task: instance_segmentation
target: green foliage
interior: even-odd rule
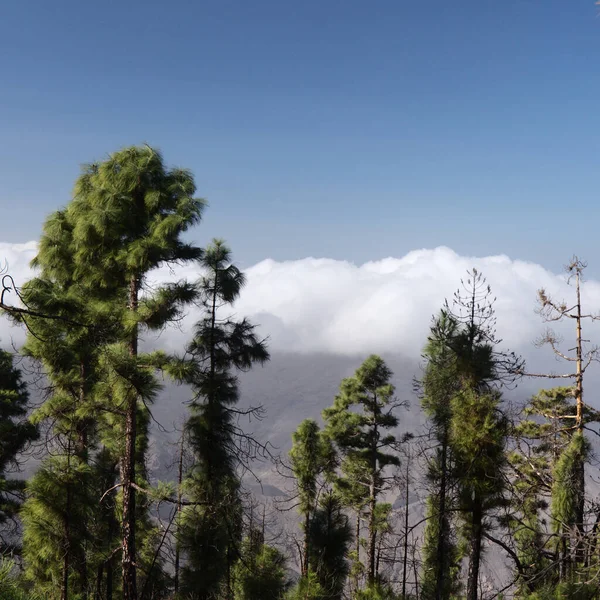
[[[453,418],[450,434],[451,442],[458,466],[463,475],[461,477],[461,494],[464,505],[468,505],[473,496],[481,498],[487,509],[498,505],[502,500],[503,480],[500,474],[505,462],[504,448],[508,425],[506,418],[500,410],[500,394],[496,392],[480,393],[472,389],[464,389],[452,399]]]
[[[184,493],[189,504],[183,511],[178,530],[178,542],[185,558],[181,581],[182,592],[192,598],[210,598],[231,581],[230,573],[238,557],[242,526],[240,489],[238,467],[245,466],[263,448],[237,425],[239,412],[235,407],[239,398],[236,371],[249,369],[270,359],[265,343],[257,338],[254,328],[246,319],[238,321],[228,316],[222,316],[239,295],[244,282],[244,276],[231,261],[230,249],[220,240],[214,240],[201,259],[205,273],[198,284],[199,299],[204,311],[203,317],[196,325],[194,338],[186,350],[190,358],[186,367],[180,364],[178,369],[195,393],[190,409],[191,414],[186,425],[187,437],[193,456],[193,463],[186,475]],[[244,414],[251,416],[257,412],[251,409]]]
[[[286,561],[285,557],[279,550],[264,543],[262,534],[256,531],[251,531],[249,536],[245,539],[242,545],[240,558],[236,563],[233,570],[234,590],[234,600],[262,600],[266,598],[280,599],[284,597],[287,586],[285,565]]]
[[[321,497],[318,508],[315,512],[310,524],[310,562],[311,572],[315,573],[322,590],[321,598],[329,600],[340,600],[343,596],[343,591],[349,571],[348,555],[353,537],[352,529],[348,519],[344,513],[342,504],[338,496],[330,491]]]
[[[227,576],[237,557],[237,548],[240,542],[242,522],[241,513],[242,509],[237,478],[233,476],[227,479],[222,477],[210,479],[206,478],[204,473],[199,471],[189,475],[185,483],[184,494],[194,502],[203,503],[195,506],[185,506],[181,516],[178,532],[178,542],[186,561],[181,572],[181,590],[187,598],[212,598],[225,585]]]
[[[319,476],[331,465],[331,447],[326,438],[322,436],[317,423],[311,419],[306,419],[298,427],[292,436],[293,444],[289,454],[293,473],[295,478],[298,491],[299,503],[298,511],[302,514],[311,513],[314,509],[318,491],[317,485]]]
[[[19,508],[24,485],[22,481],[10,478],[8,472],[13,470],[18,466],[17,459],[18,454],[31,442],[37,438],[37,428],[25,419],[29,396],[20,371],[13,365],[13,356],[5,351],[0,351],[0,527],[5,527],[9,520],[14,518]],[[5,535],[0,535],[0,551],[5,543]]]
[[[353,600],[399,600],[400,596],[395,593],[392,588],[388,585],[378,583],[367,587],[367,588],[358,591],[353,598]]]
[[[322,600],[325,596],[325,592],[320,583],[316,574],[310,571],[308,574],[300,578],[298,582],[290,591],[286,596],[286,600]]]
[[[598,597],[598,586],[594,583],[580,583],[567,581],[554,585],[546,585],[531,593],[525,593],[515,596],[523,600],[592,600]]]
[[[450,431],[453,417],[452,400],[460,388],[459,365],[452,341],[457,335],[460,329],[459,323],[444,310],[434,321],[424,352],[426,362],[422,379],[419,383],[421,405],[432,426],[431,434],[436,444],[433,455],[429,460],[427,477],[431,492],[427,500],[426,519],[423,546],[423,563],[421,581],[421,594],[425,600],[441,597],[448,598],[458,590],[461,553],[458,547],[454,531],[456,502],[453,491],[458,480],[458,475],[455,471],[453,449],[450,443]]]
[[[304,544],[302,560],[302,571],[305,575],[311,565],[310,522],[316,507],[317,497],[324,483],[318,479],[323,473],[332,471],[335,458],[330,440],[322,434],[316,421],[308,419],[301,423],[292,436],[293,444],[289,453],[292,471],[296,481],[298,510],[304,518],[303,526],[304,530]]]
[[[553,571],[549,568],[550,560],[547,555],[548,550],[556,550],[561,544],[553,543],[542,528],[542,516],[547,510],[553,489],[561,495],[561,486],[556,487],[555,475],[558,461],[570,442],[572,435],[572,418],[576,412],[572,387],[559,387],[547,390],[541,390],[531,398],[524,411],[525,418],[514,426],[515,449],[507,455],[512,469],[512,478],[510,511],[504,523],[512,533],[523,571],[519,575],[519,591],[526,594],[543,590],[554,577]],[[553,531],[558,534],[562,529],[554,521]]]
[[[396,436],[389,432],[398,426],[398,419],[394,413],[398,403],[394,401],[394,387],[390,381],[392,372],[379,356],[371,355],[357,370],[354,376],[343,380],[333,406],[324,410],[323,415],[326,424],[325,435],[333,442],[343,458],[341,464],[341,476],[336,477],[335,484],[341,498],[360,514],[364,513],[369,524],[367,577],[373,582],[376,577],[375,555],[376,529],[376,507],[378,498],[385,489],[389,489],[389,479],[386,472],[389,466],[398,466],[400,462],[395,450],[397,443]]]
[[[66,454],[46,458],[41,467],[28,483],[27,491],[28,497],[22,509],[22,517],[24,525],[23,546],[23,556],[26,567],[25,576],[33,585],[34,590],[50,599],[59,598],[65,569],[68,569],[69,588],[79,593],[87,588],[88,582],[86,547],[91,541],[87,527],[94,501],[89,495],[91,471],[87,464],[76,457]]]
[[[42,600],[42,597],[28,590],[20,578],[15,572],[16,571],[14,561],[7,558],[0,558],[0,597],[3,600]]]
[[[565,448],[557,462],[554,471],[554,483],[552,489],[552,495],[551,514],[554,532],[559,533],[567,531],[577,523],[577,492],[578,488],[577,483],[578,476],[577,470],[587,457],[589,450],[589,443],[581,432],[576,432],[572,437],[570,444]]]
[[[88,510],[63,512],[57,493],[46,498],[36,498],[36,484],[31,488],[29,517],[34,520],[45,503],[51,515],[63,514],[63,537],[50,536],[38,543],[55,547],[38,550],[52,557],[64,556],[62,568],[72,571],[63,582],[74,578],[77,565],[87,563],[90,573],[83,574],[68,594],[81,592],[87,580],[106,577],[100,588],[115,592],[119,585],[111,575],[117,515],[121,518],[129,552],[124,554],[128,585],[127,596],[135,595],[136,564],[151,569],[154,582],[161,560],[155,561],[157,532],[147,514],[150,501],[143,495],[136,499],[132,483],[147,487],[145,460],[149,418],[146,405],[154,399],[160,387],[155,376],[155,365],[137,350],[141,330],[158,330],[181,316],[183,307],[196,297],[195,287],[187,282],[171,282],[142,294],[147,273],[165,264],[179,263],[200,258],[202,250],[181,240],[181,235],[199,221],[204,202],[194,198],[195,186],[190,172],[166,168],[159,153],[147,146],[127,148],[111,155],[103,162],[85,166],[75,185],[72,202],[47,220],[34,264],[40,274],[23,289],[23,298],[29,307],[53,318],[28,318],[30,332],[25,352],[42,364],[54,390],[35,418],[51,423],[55,453],[72,468],[92,468],[81,487],[92,486],[91,490],[72,490],[68,484],[62,489],[69,501],[77,494],[88,495],[94,502],[116,482],[115,465],[120,464],[121,494],[108,496],[99,513],[104,522]],[[47,464],[46,475],[68,477],[65,470]],[[34,538],[38,522],[25,523]],[[124,505],[119,514],[115,501],[119,498]],[[59,522],[52,522],[47,528],[56,531]],[[94,537],[101,532],[107,536],[101,541]],[[93,473],[96,464],[103,465],[98,473]],[[133,551],[137,532],[137,554]],[[47,568],[56,573],[57,564]],[[30,560],[34,550],[30,543]]]
[[[450,598],[457,594],[460,588],[460,562],[462,558],[462,551],[455,539],[454,529],[451,525],[450,514],[449,510],[441,516],[439,506],[439,496],[432,493],[427,499],[426,514],[426,523],[422,548],[423,558],[423,565],[420,583],[421,589],[421,597],[425,599],[435,598],[439,575],[438,564],[439,553],[443,552],[444,562],[444,568],[440,586],[442,598]],[[440,523],[444,529],[440,532]],[[441,549],[437,548],[441,544]]]

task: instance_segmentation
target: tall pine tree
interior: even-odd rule
[[[235,407],[240,397],[236,371],[245,371],[270,359],[265,343],[257,337],[254,326],[247,319],[237,320],[226,313],[239,295],[245,280],[243,273],[231,262],[231,251],[221,240],[216,240],[207,248],[202,261],[204,274],[199,283],[200,303],[204,311],[203,317],[196,325],[194,338],[188,348],[189,359],[184,377],[194,390],[194,399],[191,405],[191,415],[186,426],[189,445],[195,459],[183,483],[188,504],[181,513],[178,538],[184,561],[181,576],[181,591],[189,597],[201,600],[215,597],[224,588],[224,598],[232,598],[232,568],[239,556],[242,528],[239,468],[247,466],[261,449],[260,445],[238,425],[239,416],[256,414],[256,409],[241,411]]]
[[[497,338],[495,327],[496,321],[490,287],[480,272],[473,268],[460,291],[455,294],[453,307],[446,306],[446,313],[459,324],[456,332],[447,339],[448,348],[454,353],[457,366],[457,388],[451,399],[451,418],[449,439],[456,464],[460,514],[463,522],[462,530],[468,549],[467,600],[477,600],[479,593],[479,579],[484,535],[491,525],[490,520],[495,511],[503,502],[504,472],[506,464],[505,448],[508,431],[508,422],[502,411],[500,386],[515,381],[523,362],[516,354],[497,349],[501,341]]]
[[[316,421],[308,419],[301,423],[292,436],[293,444],[289,454],[292,471],[296,480],[298,509],[303,518],[304,540],[301,561],[302,576],[307,576],[311,562],[310,536],[311,520],[316,509],[319,495],[324,482],[320,480],[320,476],[333,469],[333,459],[331,446],[328,439],[323,436]]]
[[[341,600],[349,570],[347,555],[350,549],[353,535],[351,526],[347,516],[344,512],[342,502],[336,493],[330,490],[320,497],[318,506],[312,517],[310,524],[310,571],[315,573],[321,589],[323,600]]]
[[[182,241],[181,235],[200,220],[203,202],[193,197],[196,189],[191,174],[183,169],[167,169],[159,153],[148,146],[128,148],[110,155],[106,161],[85,166],[75,186],[74,198],[64,211],[56,215],[54,236],[46,236],[39,248],[38,266],[82,284],[86,288],[88,302],[98,307],[99,312],[109,314],[119,336],[101,349],[98,365],[103,374],[96,393],[114,419],[112,430],[114,443],[119,461],[122,502],[122,585],[124,600],[137,600],[137,566],[139,557],[136,545],[136,530],[144,520],[143,511],[136,510],[136,486],[144,485],[146,403],[151,402],[159,387],[153,374],[153,358],[138,352],[139,337],[144,329],[160,329],[178,316],[184,305],[196,297],[193,287],[185,282],[170,283],[153,290],[145,287],[148,274],[159,266],[199,259],[201,250]]]
[[[29,395],[20,370],[15,367],[12,354],[4,350],[0,350],[0,505],[0,552],[5,553],[14,549],[16,542],[15,531],[8,525],[16,519],[24,489],[24,481],[10,477],[18,468],[18,455],[30,443],[35,440],[38,434],[36,427],[25,419],[28,408]]]
[[[454,493],[456,478],[450,436],[452,417],[452,399],[459,388],[456,356],[448,342],[458,332],[458,323],[443,310],[441,315],[435,320],[424,353],[426,362],[423,377],[418,383],[422,407],[431,424],[431,435],[435,442],[434,455],[429,459],[428,478],[431,491],[427,501],[427,518],[424,537],[421,595],[427,600],[432,599],[438,600],[447,599],[457,591],[460,555],[454,531],[455,498]]]
[[[365,509],[368,526],[367,553],[367,578],[369,586],[375,585],[378,574],[376,568],[376,529],[377,506],[380,496],[389,486],[388,466],[399,465],[400,461],[395,450],[397,443],[395,435],[390,431],[398,426],[398,419],[393,410],[400,404],[394,399],[394,386],[390,383],[392,372],[380,357],[372,355],[358,368],[354,376],[343,380],[333,406],[323,411],[323,415],[326,422],[326,435],[334,442],[344,457],[343,462],[357,474],[355,482],[362,486],[366,504]],[[342,478],[340,482],[343,488],[345,483]]]

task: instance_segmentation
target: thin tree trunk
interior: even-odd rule
[[[482,543],[482,523],[483,517],[481,504],[478,498],[475,498],[472,514],[472,519],[471,523],[472,527],[470,543],[470,555],[467,582],[467,600],[477,600],[478,594],[479,575]]]
[[[360,539],[361,525],[360,510],[358,507],[356,510],[356,519],[355,538],[356,548],[355,546],[356,558],[356,564],[360,563]],[[359,589],[359,579],[357,573],[354,578],[355,591]]]
[[[436,558],[436,576],[435,599],[442,600],[445,595],[445,587],[447,550],[449,546],[448,541],[449,532],[448,529],[448,521],[446,511],[447,473],[448,430],[445,425],[442,438],[441,467],[438,514],[438,534]]]
[[[561,529],[561,538],[559,543],[558,556],[558,573],[560,582],[564,582],[567,577],[566,561],[567,553],[567,543],[565,535]]]
[[[408,577],[407,571],[408,561],[408,545],[409,523],[409,474],[410,462],[407,458],[406,465],[406,470],[405,475],[406,479],[405,494],[405,503],[404,526],[404,546],[403,567],[402,590],[402,598],[405,600],[406,598],[407,577]]]
[[[68,600],[69,594],[69,577],[71,550],[71,544],[70,517],[72,509],[72,484],[70,480],[71,474],[71,442],[70,437],[67,446],[67,475],[66,498],[66,507],[64,519],[64,550],[61,587],[61,600]]]
[[[113,600],[113,587],[114,571],[112,562],[113,562],[112,557],[106,565],[106,600]]]
[[[417,567],[416,552],[415,544],[413,544],[412,549],[412,562],[414,574],[415,587],[414,588],[415,600],[419,600],[419,583]]]
[[[369,540],[368,544],[369,560],[368,581],[370,586],[376,582],[376,569],[375,565],[376,547],[376,533],[375,514],[377,498],[377,489],[376,489],[378,465],[377,452],[377,445],[379,438],[377,423],[378,409],[378,401],[376,393],[373,397],[373,415],[374,429],[372,438],[371,455],[371,478],[369,490],[369,505],[370,509],[369,522]]]
[[[369,584],[372,585],[375,583],[376,577],[375,563],[376,545],[375,511],[376,507],[375,484],[372,480],[370,487],[369,510],[369,526],[368,531],[369,531],[368,554],[369,558],[368,577]]]
[[[232,568],[231,570],[232,562],[232,558],[231,553],[230,544],[228,544],[227,549],[227,554],[226,558],[227,562],[226,581],[226,600],[233,600],[232,577]]]
[[[309,569],[309,539],[310,517],[310,513],[308,509],[305,515],[304,532],[304,543],[303,554],[302,575],[307,577]]]
[[[132,392],[127,399],[125,431],[125,451],[123,460],[121,464],[121,476],[123,500],[123,518],[122,522],[123,536],[123,556],[122,561],[123,583],[123,600],[137,600],[136,561],[136,538],[135,534],[136,514],[136,497],[135,490],[132,485],[135,481],[135,466],[136,460],[135,451],[137,432],[137,395]],[[130,282],[129,309],[133,311],[137,311],[139,286],[137,277],[132,277]],[[133,333],[129,345],[129,352],[132,357],[136,357],[138,353],[137,328]]]
[[[376,565],[376,572],[379,573],[380,571],[380,566],[382,550],[384,538],[384,536],[380,534],[377,540],[377,544]]]
[[[67,516],[65,520],[65,544],[63,562],[61,592],[61,600],[68,600],[69,590],[68,581],[69,583],[69,570],[70,566],[69,562],[70,556],[70,543],[69,518]],[[67,515],[69,514],[70,510],[70,490],[66,493],[68,498],[67,503]]]
[[[179,461],[178,468],[178,482],[177,505],[177,521],[176,532],[178,533],[180,524],[182,507],[182,491],[183,469],[184,440],[185,438],[185,426],[181,436]],[[180,557],[180,549],[178,539],[178,535],[176,535],[175,544],[174,587],[175,594],[177,594],[179,589]]]
[[[357,509],[356,520],[355,543],[356,541],[356,558],[357,562],[360,562],[360,528],[361,530],[360,524],[361,526],[360,519],[360,511],[361,510]]]
[[[101,563],[97,570],[96,581],[94,600],[102,600],[102,585],[104,569],[104,563]]]
[[[577,309],[576,318],[576,382],[577,432],[583,436],[584,435],[583,404],[583,375],[582,328],[581,296],[580,291],[580,275],[578,270],[576,278]],[[575,484],[577,497],[576,510],[576,522],[575,561],[581,563],[585,561],[585,551],[583,547],[582,541],[585,535],[584,519],[585,501],[585,471],[584,458],[580,457],[575,467]]]
[[[89,419],[78,420],[77,427],[77,436],[75,448],[75,454],[79,460],[88,465],[89,449],[88,445],[89,433],[88,429],[90,425]],[[83,546],[79,545],[75,548],[77,563],[77,568],[80,578],[80,583],[82,596],[82,600],[87,600],[88,596],[88,570],[86,550]],[[81,407],[85,405],[87,394],[87,365],[85,361],[80,361],[80,374],[79,403]],[[85,523],[86,531],[89,523]]]

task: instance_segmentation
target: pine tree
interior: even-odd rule
[[[186,560],[181,573],[181,591],[193,598],[203,599],[213,597],[224,586],[226,598],[232,598],[231,570],[238,557],[242,528],[239,468],[247,465],[263,448],[237,425],[239,415],[253,416],[259,409],[238,410],[235,406],[240,398],[236,371],[245,371],[270,359],[265,343],[257,337],[254,326],[245,319],[238,321],[223,313],[238,297],[245,280],[242,272],[232,263],[230,250],[221,240],[215,240],[206,250],[202,263],[206,273],[199,283],[201,305],[205,315],[196,325],[195,336],[188,348],[190,366],[184,376],[195,392],[191,408],[191,415],[186,426],[188,439],[195,460],[185,479],[184,490],[189,503],[182,512],[178,534],[179,545]]]
[[[22,510],[24,524],[23,549],[27,578],[33,583],[35,591],[40,592],[50,599],[66,600],[77,595],[86,599],[88,592],[88,579],[86,547],[90,540],[87,527],[94,499],[90,497],[90,468],[84,461],[78,461],[68,448],[56,456],[47,457],[38,471],[28,483],[28,498]]]
[[[90,529],[95,497],[100,497],[103,490],[94,487],[93,461],[89,459],[97,443],[98,419],[94,415],[93,389],[98,377],[98,359],[100,348],[111,336],[111,319],[95,309],[94,304],[89,302],[89,289],[73,279],[72,264],[53,263],[51,257],[65,240],[64,213],[56,213],[46,222],[40,250],[33,264],[39,267],[39,276],[27,282],[20,294],[26,305],[37,314],[53,316],[23,316],[30,333],[21,352],[39,362],[50,385],[50,392],[43,404],[34,414],[34,420],[41,425],[49,424],[47,456],[28,486],[28,499],[23,512],[25,533],[24,555],[29,575],[39,589],[50,587],[56,579],[61,581],[60,598],[67,599],[73,592],[86,598],[91,588],[89,550],[92,542]]]
[[[392,373],[380,356],[371,355],[357,370],[354,376],[343,380],[340,386],[340,392],[336,398],[332,407],[322,412],[326,423],[326,434],[335,444],[344,456],[344,464],[356,469],[356,482],[362,485],[367,502],[366,509],[368,525],[368,560],[367,575],[369,587],[377,582],[376,561],[376,510],[378,499],[389,483],[386,473],[387,466],[399,465],[399,459],[394,450],[398,442],[393,434],[388,431],[398,426],[398,418],[392,413],[400,404],[393,399],[394,387],[390,382]]]
[[[335,492],[344,507],[353,509],[355,515],[355,519],[353,535],[354,539],[354,549],[349,555],[352,562],[350,573],[354,589],[358,589],[360,579],[364,577],[365,570],[364,565],[361,561],[361,545],[364,540],[361,536],[362,524],[364,513],[369,501],[368,489],[363,482],[363,465],[349,457],[344,448],[338,448],[342,455],[339,472],[339,476],[333,478]],[[328,430],[326,435],[330,435]]]
[[[301,577],[297,583],[290,591],[286,597],[286,600],[320,600],[324,597],[325,593],[318,579],[317,574],[310,571],[306,577]]]
[[[310,525],[310,571],[314,572],[322,590],[322,600],[341,600],[349,570],[347,555],[351,545],[353,534],[348,518],[344,513],[342,504],[338,496],[330,490],[321,496],[318,507],[314,513]]]
[[[520,588],[525,593],[536,592],[552,582],[556,582],[565,579],[567,538],[572,532],[564,530],[564,524],[574,521],[574,514],[559,516],[556,512],[560,505],[556,503],[551,514],[552,532],[543,530],[543,514],[547,513],[554,494],[561,490],[561,478],[554,480],[560,458],[570,445],[573,435],[572,418],[576,413],[573,388],[562,387],[541,391],[532,398],[524,410],[524,417],[514,428],[515,448],[507,457],[512,470],[510,511],[507,517],[507,526],[512,533],[516,547],[516,565]],[[549,569],[551,552],[555,554],[558,567],[558,578],[554,577],[554,569]]]
[[[85,287],[73,280],[72,265],[58,262],[48,265],[45,260],[55,256],[70,233],[62,212],[57,212],[46,222],[38,256],[32,263],[40,269],[39,276],[26,283],[21,292],[21,298],[33,315],[21,316],[28,329],[28,338],[21,352],[39,362],[50,385],[50,391],[43,405],[32,416],[37,424],[51,423],[47,437],[49,454],[43,461],[40,469],[27,485],[27,500],[22,511],[24,528],[24,556],[27,576],[33,581],[36,589],[65,600],[75,593],[86,599],[89,590],[87,545],[91,542],[88,528],[93,500],[90,485],[89,449],[94,442],[94,421],[90,416],[90,391],[93,386],[98,344],[103,334],[91,325],[92,306],[86,302]]]
[[[9,527],[9,523],[15,520],[20,507],[24,486],[24,481],[14,479],[9,475],[18,468],[18,454],[37,438],[37,428],[28,422],[25,418],[28,407],[29,395],[20,370],[14,366],[13,357],[9,352],[0,349],[0,529],[0,552],[4,553],[12,549],[15,544],[14,536]]]
[[[576,412],[571,418],[573,422],[571,428],[577,434],[572,437],[573,447],[570,452],[569,483],[575,496],[573,507],[576,512],[572,523],[574,550],[573,562],[582,564],[585,560],[584,541],[586,537],[585,508],[585,464],[587,456],[585,434],[585,413],[589,408],[584,401],[584,376],[588,368],[598,357],[598,350],[595,346],[586,350],[586,341],[583,337],[583,325],[586,320],[596,320],[598,316],[585,313],[582,305],[581,290],[584,279],[583,275],[587,264],[574,256],[566,268],[568,283],[573,285],[575,294],[574,304],[570,305],[563,301],[558,302],[549,296],[544,289],[539,290],[538,295],[539,307],[538,311],[545,322],[556,322],[571,318],[575,326],[575,346],[567,351],[561,351],[559,337],[550,328],[538,341],[538,345],[549,345],[556,357],[569,363],[573,363],[574,371],[563,374],[539,374],[525,373],[529,376],[563,380],[570,379],[573,383]]]
[[[143,329],[160,329],[169,321],[177,318],[183,306],[195,297],[194,288],[185,282],[167,284],[141,297],[148,273],[160,266],[198,259],[202,255],[199,249],[181,240],[181,234],[200,220],[203,202],[192,197],[196,188],[190,173],[180,169],[166,169],[159,153],[147,146],[128,148],[113,154],[103,162],[85,166],[75,186],[73,202],[50,220],[49,234],[42,239],[36,264],[62,281],[71,280],[84,286],[88,302],[109,318],[119,335],[102,349],[97,361],[103,374],[94,392],[113,416],[112,432],[120,467],[122,506],[122,579],[124,600],[137,600],[137,566],[136,530],[145,519],[136,508],[136,486],[144,485],[145,427],[138,428],[140,417],[147,422],[145,403],[153,401],[159,386],[153,375],[153,359],[138,352],[139,335]]]
[[[432,490],[427,501],[427,518],[424,537],[422,586],[421,593],[424,599],[446,600],[457,591],[460,554],[453,531],[453,509],[455,505],[453,491],[456,481],[453,465],[454,461],[450,444],[450,431],[452,420],[452,399],[459,388],[456,354],[452,351],[450,340],[458,333],[458,323],[443,310],[441,314],[433,323],[424,354],[426,362],[424,373],[418,387],[421,399],[421,405],[431,424],[431,434],[436,443],[435,454],[429,461],[428,478]]]
[[[480,272],[473,268],[466,283],[461,281],[463,289],[456,292],[452,308],[446,303],[445,313],[458,324],[457,330],[446,342],[454,355],[458,385],[450,403],[451,418],[449,440],[456,466],[460,513],[463,521],[463,533],[468,549],[467,600],[477,600],[478,594],[480,565],[483,552],[483,538],[490,525],[489,518],[504,501],[503,493],[506,462],[505,448],[508,431],[508,422],[501,409],[501,386],[515,381],[523,367],[523,362],[515,353],[498,350],[501,340],[497,338],[495,327],[496,321],[490,287]]]
[[[285,567],[286,563],[285,556],[277,549],[265,543],[263,534],[258,530],[252,528],[241,546],[240,557],[233,568],[234,594],[234,600],[262,600],[266,598],[277,600],[283,599],[287,586]]]
[[[298,509],[303,518],[304,537],[303,550],[301,560],[301,571],[303,576],[307,576],[311,564],[310,547],[310,534],[311,520],[317,505],[318,497],[323,482],[319,481],[320,476],[327,470],[331,470],[333,460],[331,447],[326,438],[322,436],[318,424],[313,419],[307,419],[301,423],[292,436],[293,444],[289,454],[292,471],[296,480]]]
[[[502,504],[504,483],[502,473],[505,463],[505,446],[508,424],[500,409],[501,395],[497,392],[491,391],[483,394],[468,388],[453,398],[453,420],[450,435],[458,469],[462,472],[459,482],[460,508],[464,523],[463,535],[468,539],[469,565],[467,588],[467,600],[475,600],[478,596],[479,569],[483,552],[482,545],[484,534],[491,524],[487,520],[496,508]]]

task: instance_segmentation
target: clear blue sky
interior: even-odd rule
[[[146,142],[161,148],[168,163],[193,169],[200,193],[211,203],[197,239],[225,236],[244,267],[268,256],[278,259],[324,256],[360,262],[445,244],[462,254],[506,253],[557,269],[576,251],[600,272],[599,201],[600,151],[600,8],[591,0],[463,0],[459,1],[349,0],[80,1],[10,0],[0,7],[0,241],[19,242],[37,238],[46,214],[67,202],[80,163],[98,159],[121,146]]]

